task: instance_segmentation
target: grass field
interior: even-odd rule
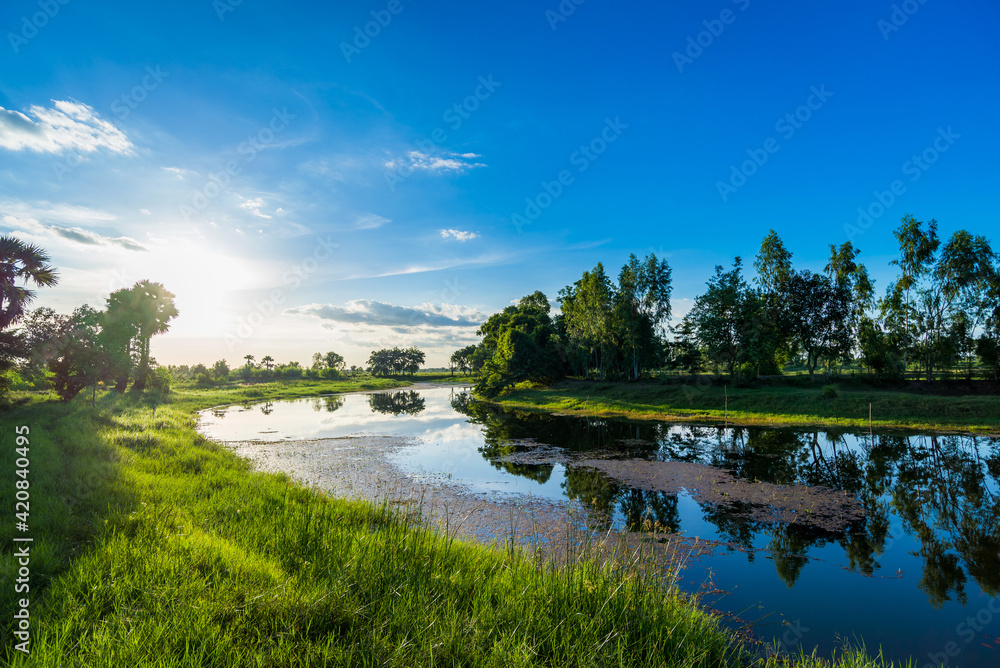
[[[40,401],[1,414],[2,507],[13,508],[15,427],[30,428],[30,533],[32,539],[30,593],[15,595],[9,586],[0,595],[5,666],[411,666],[450,665],[503,666],[724,666],[781,665],[777,659],[759,660],[738,645],[715,621],[662,580],[639,568],[603,565],[585,559],[559,569],[540,566],[524,553],[462,543],[412,524],[391,509],[363,501],[332,498],[279,475],[257,473],[224,448],[207,441],[194,432],[195,409],[253,399],[301,396],[309,392],[360,389],[349,382],[265,384],[248,388],[175,391],[167,404],[128,396],[100,395],[94,408],[83,397],[69,404]],[[30,597],[30,656],[14,650],[12,611],[19,596]],[[18,569],[12,554],[13,520],[0,523],[4,556],[0,570],[4,583],[13,581]],[[836,665],[867,666],[882,665],[855,653]],[[805,658],[798,665],[823,665]]]
[[[869,406],[873,428],[895,428],[1000,434],[1000,396],[945,396],[842,385],[825,391],[822,384],[793,383],[753,388],[735,388],[716,383],[605,383],[570,380],[548,387],[521,387],[497,400],[501,405],[522,409],[585,415],[600,415],[671,421],[727,421],[731,423],[762,425],[830,425],[869,428]]]

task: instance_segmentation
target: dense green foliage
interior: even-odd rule
[[[38,247],[24,242],[12,236],[4,235],[0,237],[0,408],[7,402],[6,393],[11,384],[9,373],[14,366],[15,360],[25,357],[30,351],[22,336],[8,329],[19,322],[24,316],[28,305],[34,300],[35,292],[28,287],[31,283],[37,287],[53,286],[58,283],[57,273],[47,264],[49,257],[45,251]]]
[[[743,277],[743,260],[737,256],[729,270],[719,265],[685,317],[670,328],[671,269],[653,254],[641,263],[633,254],[614,283],[601,263],[559,293],[560,313],[552,318],[546,297],[540,291],[490,318],[479,331],[484,341],[471,352],[464,348],[453,355],[453,365],[479,373],[479,392],[493,397],[524,381],[547,383],[567,375],[585,378],[637,380],[654,369],[682,370],[694,376],[706,369],[717,375],[725,373],[739,386],[762,376],[778,375],[791,364],[803,367],[812,378],[823,365],[829,373],[844,365],[861,365],[879,380],[903,380],[912,361],[918,360],[928,381],[935,378],[935,369],[959,369],[969,381],[979,366],[981,375],[1000,381],[1000,270],[988,239],[959,229],[943,245],[937,236],[937,222],[922,223],[907,214],[895,232],[901,252],[895,263],[901,272],[878,301],[867,268],[856,260],[860,252],[850,241],[829,248],[830,258],[822,273],[796,269],[780,237],[772,229],[765,237],[753,264],[757,275],[751,282]]]
[[[517,305],[508,306],[501,312],[493,315],[481,327],[479,332],[484,338],[473,357],[480,368],[476,389],[487,396],[493,396],[523,381],[551,382],[564,376],[563,352],[559,346],[559,339],[553,322],[549,314],[550,308],[547,298],[539,291],[521,299]]]
[[[368,361],[369,371],[373,376],[385,376],[406,374],[411,375],[416,373],[425,360],[425,353],[414,346],[405,350],[398,347],[390,349],[383,349],[372,352]]]

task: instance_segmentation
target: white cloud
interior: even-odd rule
[[[390,169],[403,169],[424,171],[435,174],[448,173],[462,173],[474,168],[485,167],[484,163],[469,161],[482,156],[472,153],[459,154],[452,152],[446,152],[442,155],[432,155],[420,151],[410,150],[402,157],[386,161],[384,165]]]
[[[25,231],[30,234],[56,236],[85,245],[119,246],[129,250],[144,251],[148,249],[131,237],[124,236],[108,236],[78,227],[89,224],[104,225],[118,218],[114,215],[103,211],[61,203],[10,201],[0,201],[0,220],[4,226]]]
[[[273,217],[260,211],[260,210],[265,204],[262,198],[258,197],[259,198],[246,199],[241,202],[238,206],[243,209],[248,211],[255,216],[266,219],[270,219]]]
[[[186,177],[196,173],[191,170],[175,167],[162,167],[163,170],[173,174],[179,179],[182,180],[186,178]]]
[[[477,233],[469,231],[464,231],[453,229],[442,229],[440,232],[442,238],[446,239],[450,237],[463,242],[477,238],[481,235]]]
[[[103,223],[116,220],[117,216],[108,212],[81,206],[45,201],[35,201],[5,200],[0,202],[0,212],[11,214],[27,218],[32,218],[47,222],[76,224]]]
[[[313,316],[324,320],[348,324],[365,324],[378,326],[409,327],[429,326],[434,327],[477,327],[487,318],[483,314],[472,308],[448,304],[422,304],[415,307],[405,307],[377,301],[360,299],[349,301],[343,307],[326,304],[311,304],[286,310],[285,314]]]
[[[77,102],[53,100],[53,107],[47,108],[36,105],[30,107],[27,115],[0,107],[0,147],[13,151],[28,150],[38,152],[59,153],[69,150],[91,153],[103,148],[115,153],[130,154],[133,146],[127,137],[112,124],[102,119],[92,107]]]
[[[128,250],[141,251],[149,250],[134,239],[125,236],[115,237],[106,236],[76,227],[68,228],[52,225],[47,229],[52,233],[78,243],[90,245],[116,245]]]
[[[356,218],[354,222],[354,229],[362,230],[367,229],[375,229],[391,222],[391,219],[386,218],[373,213],[367,213]]]
[[[44,224],[33,218],[27,217],[19,217],[7,214],[0,217],[3,226],[22,230],[27,233],[41,236],[46,235],[55,235],[74,242],[87,245],[119,246],[128,250],[142,251],[149,250],[134,239],[125,236],[113,237],[103,235],[77,227],[65,227],[57,225]]]

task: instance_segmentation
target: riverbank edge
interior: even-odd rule
[[[1000,437],[1000,397],[984,396],[964,397],[921,395],[879,390],[840,390],[835,398],[825,398],[822,389],[781,388],[778,393],[770,389],[724,388],[692,388],[647,384],[596,384],[577,381],[566,381],[550,387],[518,388],[495,399],[476,395],[476,399],[508,409],[555,415],[620,418],[632,420],[742,427],[801,427],[866,431],[902,431],[932,434],[963,434],[988,437]],[[883,417],[893,409],[886,403],[895,400],[919,399],[931,406],[964,403],[993,411],[994,421],[956,419],[942,415]],[[798,395],[794,400],[802,406],[836,411],[839,403],[845,407],[845,411],[863,415],[855,418],[823,415],[770,412],[752,409],[753,393],[760,393],[764,401],[793,391]],[[650,396],[667,392],[682,394],[688,390],[695,396],[694,405],[681,406],[676,403],[649,403]],[[870,403],[873,418],[868,418]]]
[[[266,390],[258,385],[249,397],[239,388],[223,391],[231,401],[218,401],[220,391],[198,392],[178,391],[164,403],[119,397],[102,397],[94,409],[82,401],[76,405],[56,402],[36,403],[25,408],[8,411],[2,431],[8,432],[13,424],[28,417],[37,422],[41,419],[45,424],[33,429],[33,443],[41,444],[43,450],[53,446],[60,451],[75,450],[77,454],[88,446],[69,445],[69,439],[98,437],[97,454],[105,456],[111,451],[118,452],[120,470],[115,473],[126,479],[138,474],[132,470],[138,452],[135,443],[162,445],[168,442],[176,449],[178,440],[191,441],[185,452],[152,453],[166,464],[176,464],[179,458],[186,461],[194,451],[199,457],[212,457],[234,468],[238,481],[251,489],[264,488],[273,483],[292,488],[296,496],[310,504],[334,504],[355,514],[372,517],[365,521],[378,524],[386,520],[376,516],[383,512],[365,500],[332,499],[317,491],[274,475],[254,472],[245,466],[245,461],[197,434],[195,427],[197,412],[214,406],[260,400],[283,399],[318,395],[314,392],[298,392],[295,388],[277,387]],[[144,523],[150,523],[150,528],[161,529],[156,518],[144,517],[147,513],[137,507],[147,505],[141,495],[132,500],[130,512],[107,510],[103,523],[116,528],[102,531],[99,523],[95,523],[96,531],[61,573],[54,573],[52,588],[71,588],[87,577],[87,573],[73,572],[85,568],[81,561],[104,563],[115,556],[101,553],[110,550],[109,544],[121,537],[123,528],[135,535],[143,530]],[[57,648],[64,643],[78,649],[80,640],[69,643],[74,638],[73,627],[82,622],[78,610],[72,611],[72,597],[64,591],[45,589],[42,600],[33,602],[41,623],[60,628],[48,638],[55,639]],[[504,550],[453,541],[425,530],[409,528],[409,532],[419,534],[432,543],[438,541],[449,549],[456,543],[460,547],[455,552],[469,561],[465,565],[471,567],[478,560],[507,562]],[[601,591],[607,589],[608,598],[600,609],[605,609],[623,583],[613,579],[599,582],[586,579],[582,583],[590,594],[595,586]],[[552,572],[542,571],[542,586],[561,587],[577,579],[571,571]],[[192,522],[181,503],[165,512],[162,502],[157,504],[147,498],[152,506],[159,506],[158,513],[171,515],[169,522]],[[883,664],[854,654],[850,664],[837,662],[833,665],[877,666]],[[8,654],[14,665],[31,665],[40,658],[38,652],[30,661],[18,654]],[[685,618],[696,618],[702,613],[693,602],[684,602]],[[722,638],[736,651],[738,639],[717,628],[717,641]],[[78,422],[85,419],[89,426],[83,430],[69,427],[67,422]],[[341,384],[328,383],[329,393],[343,393]],[[745,657],[732,664],[727,658],[724,665],[753,665]],[[187,526],[186,530],[207,539],[197,527]],[[345,392],[365,392],[375,388],[351,388]],[[567,620],[557,619],[552,630],[559,629]],[[809,661],[798,665],[828,665],[824,662]],[[528,578],[535,569],[529,562],[525,573]],[[48,654],[41,648],[41,657],[55,658],[57,653]],[[164,486],[177,481],[164,476],[162,482]],[[193,483],[195,473],[173,477],[187,478]],[[584,568],[580,573],[594,578],[594,573]],[[118,424],[114,429],[102,428],[101,424]],[[669,588],[665,592],[676,598],[676,589]],[[80,638],[97,633],[89,628]],[[154,489],[157,481],[154,476],[153,497],[161,495]],[[123,433],[121,425],[128,423],[131,427]],[[784,665],[771,659],[766,665]],[[90,660],[100,660],[100,656],[88,655]],[[51,601],[52,596],[62,596],[59,601]],[[49,486],[56,487],[55,481],[49,480]],[[401,383],[396,387],[406,387],[409,383]],[[256,590],[245,592],[248,598]],[[726,651],[728,658],[737,658]],[[507,564],[506,568],[513,568],[517,565]],[[34,489],[44,490],[44,484]],[[104,581],[103,573],[98,579]],[[254,498],[247,501],[252,505]]]

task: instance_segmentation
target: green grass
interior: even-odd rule
[[[97,404],[40,402],[1,414],[2,507],[12,508],[14,426],[30,426],[31,494],[31,655],[13,651],[11,616],[15,596],[7,585],[0,595],[3,663],[15,666],[308,666],[313,665],[652,666],[763,666],[737,645],[714,619],[646,569],[581,559],[561,568],[542,567],[522,552],[466,544],[413,525],[395,511],[369,502],[332,498],[279,475],[257,473],[228,450],[203,439],[194,430],[194,409],[255,398],[245,392],[260,388],[269,397],[300,396],[298,389],[279,384],[227,390],[179,390],[168,405],[112,395],[100,397]],[[0,571],[4,583],[12,582],[16,566],[10,555],[12,521],[0,522],[4,554]],[[880,666],[857,652],[838,666]],[[800,665],[821,665],[805,658]]]
[[[244,384],[232,383],[213,388],[199,388],[190,383],[180,384],[164,399],[175,407],[182,409],[197,410],[218,405],[258,401],[266,399],[286,399],[324,394],[392,388],[410,385],[410,381],[398,379],[363,377],[334,380],[283,380],[260,383]]]
[[[856,388],[847,383],[837,386],[835,398],[824,393],[822,384],[789,383],[755,388],[737,388],[714,384],[605,383],[577,381],[566,381],[551,387],[522,386],[497,400],[502,405],[521,409],[584,415],[599,415],[671,421],[719,421],[755,425],[830,425],[868,428],[870,404],[873,428],[902,428],[915,430],[960,431],[995,434],[1000,433],[1000,396],[941,396],[867,388]]]

